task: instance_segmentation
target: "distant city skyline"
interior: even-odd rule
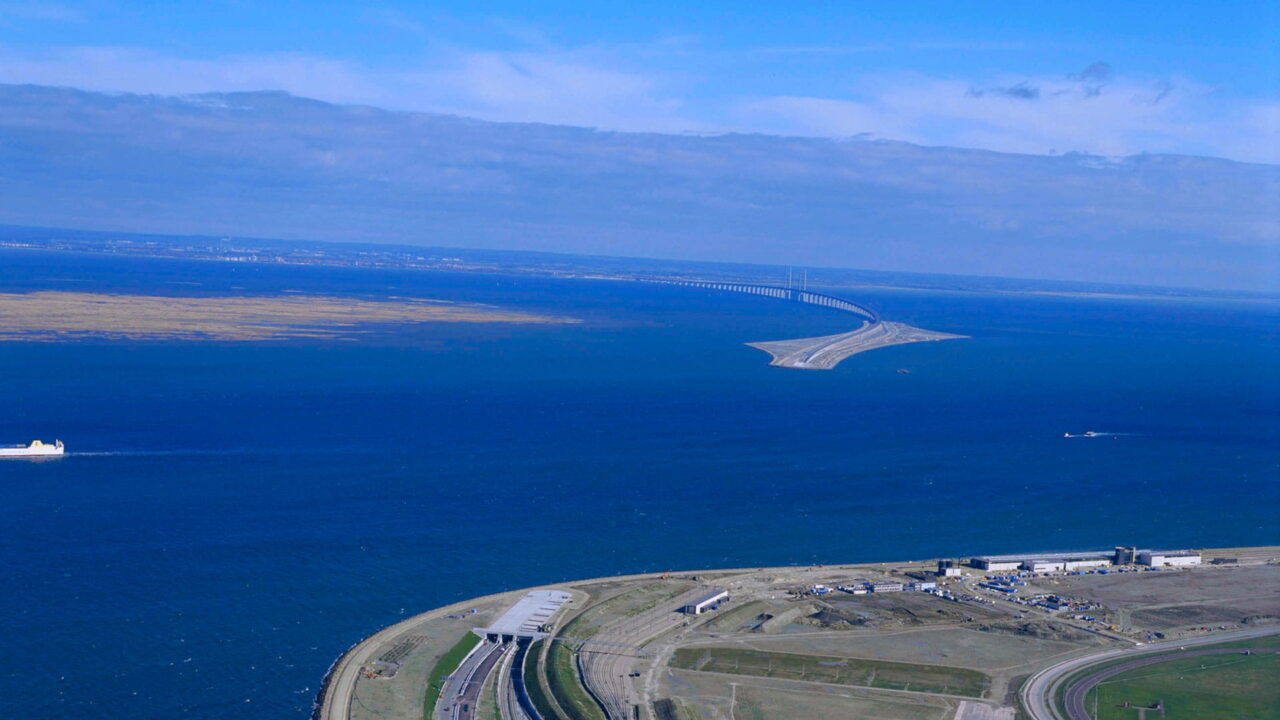
[[[222,91],[279,90],[332,102],[514,121],[664,133],[742,132],[827,137],[862,137],[1033,154],[1084,152],[1109,156],[1148,153],[1203,155],[1260,163],[1280,163],[1280,5],[1274,2],[989,4],[968,2],[868,4],[808,3],[750,8],[736,2],[647,3],[642,11],[622,3],[597,3],[585,14],[566,4],[547,2],[322,4],[306,2],[239,3],[39,2],[0,2],[0,82],[169,95]]]

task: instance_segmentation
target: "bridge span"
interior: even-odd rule
[[[843,298],[811,291],[806,288],[795,288],[734,282],[712,281],[656,280],[659,282],[683,286],[750,294],[787,300],[830,308],[859,315],[873,324],[880,322],[880,317],[875,311],[860,304]]]
[[[655,279],[651,282],[763,296],[830,308],[859,316],[863,321],[859,327],[851,331],[835,335],[785,340],[745,343],[772,355],[771,365],[799,369],[830,370],[850,356],[873,349],[903,344],[964,338],[968,336],[926,330],[895,322],[883,321],[877,312],[861,304],[839,297],[810,291],[805,287],[797,288],[737,282]]]

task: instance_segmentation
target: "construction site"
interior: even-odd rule
[[[358,643],[336,662],[317,701],[315,716],[324,720],[409,719],[560,720],[719,720],[810,717],[924,720],[1083,720],[1057,697],[1088,692],[1061,680],[1052,668],[1092,667],[1091,662],[1140,655],[1133,666],[1153,664],[1152,652],[1247,639],[1265,654],[1280,643],[1280,547],[1158,552],[1120,547],[1113,551],[942,559],[922,562],[676,572],[582,581],[494,595],[431,611],[394,625]],[[1111,562],[1087,564],[1105,554]]]

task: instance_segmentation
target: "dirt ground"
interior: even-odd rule
[[[756,637],[736,639],[736,644],[764,651],[786,652],[847,657],[875,658],[902,662],[956,666],[986,671],[1012,668],[1066,654],[1079,648],[1079,644],[1017,635],[956,628],[939,628],[860,636],[855,643],[840,634],[825,633],[808,636]]]
[[[357,681],[356,696],[359,701],[351,704],[351,720],[421,720],[423,700],[427,676],[441,656],[456,644],[460,638],[473,628],[486,626],[498,617],[514,601],[516,594],[498,599],[476,604],[476,614],[463,614],[458,617],[440,617],[427,620],[392,639],[379,648],[375,657],[395,658],[395,649],[411,637],[414,641],[412,649],[399,659],[400,667],[389,677],[385,675],[373,678],[362,677]]]
[[[738,678],[671,669],[664,680],[664,690],[683,699],[705,720],[732,720],[790,718],[833,718],[844,719],[889,718],[905,720],[951,720],[960,701],[951,698],[912,696],[860,688],[836,687],[763,678],[742,677]]]
[[[816,582],[832,586],[870,580],[902,580],[922,574],[915,565],[778,568],[607,579],[569,584],[578,598],[557,621],[564,637],[582,640],[630,621],[640,613],[696,587],[724,589],[732,596],[721,608],[700,616],[680,616],[670,630],[627,651],[636,653],[634,689],[642,706],[674,697],[681,716],[709,720],[784,718],[873,718],[877,720],[955,720],[959,711],[966,719],[1006,720],[1012,704],[1011,688],[1036,669],[1071,656],[1165,638],[1202,635],[1227,629],[1280,623],[1280,565],[1242,564],[1156,572],[1133,572],[1035,578],[1015,596],[1025,599],[1043,591],[1100,605],[1055,613],[1028,603],[1019,604],[978,588],[976,574],[948,583],[958,602],[919,592],[805,594]],[[360,678],[352,706],[354,720],[421,718],[422,684],[439,657],[472,627],[485,626],[519,595],[512,593],[476,602],[476,615],[426,618],[377,649],[387,668],[399,662],[392,677]],[[981,674],[984,685],[962,711],[963,686],[949,681],[930,685],[926,679],[947,675]],[[803,668],[790,673],[792,659],[771,657],[766,672],[752,672],[746,657],[765,653],[809,656]],[[676,661],[711,646],[726,648],[724,667]],[[1270,556],[1271,549],[1238,549],[1229,555],[1252,560]],[[831,668],[868,671],[864,681],[854,682]],[[895,672],[915,673],[903,688],[894,688]],[[497,709],[485,701],[481,717],[492,720]],[[1228,555],[1212,550],[1205,558]]]
[[[1204,626],[1254,624],[1264,622],[1280,622],[1280,566],[1260,565],[1234,568],[1200,568],[1189,571],[1168,570],[1157,573],[1138,573],[1068,576],[1049,582],[1038,580],[1035,586],[1101,603],[1108,609],[1109,617],[1118,625],[1164,633],[1181,632]]]

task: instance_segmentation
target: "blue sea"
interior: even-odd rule
[[[300,291],[377,298],[394,295],[480,302],[582,319],[577,325],[438,325],[384,328],[356,342],[325,340],[266,343],[150,342],[0,343],[0,442],[64,439],[71,454],[58,461],[0,463],[0,639],[0,715],[25,718],[305,718],[330,662],[357,639],[409,614],[481,594],[574,578],[678,569],[894,560],[1008,551],[1101,548],[1121,543],[1175,548],[1272,544],[1280,541],[1280,305],[1264,302],[1112,299],[880,289],[834,291],[877,308],[886,318],[973,339],[902,346],[855,356],[830,372],[778,369],[745,343],[851,330],[853,316],[769,299],[639,283],[473,274],[233,264],[9,251],[0,253],[0,291],[64,290],[181,295]],[[1062,437],[1087,430],[1113,434],[1094,439]]]

